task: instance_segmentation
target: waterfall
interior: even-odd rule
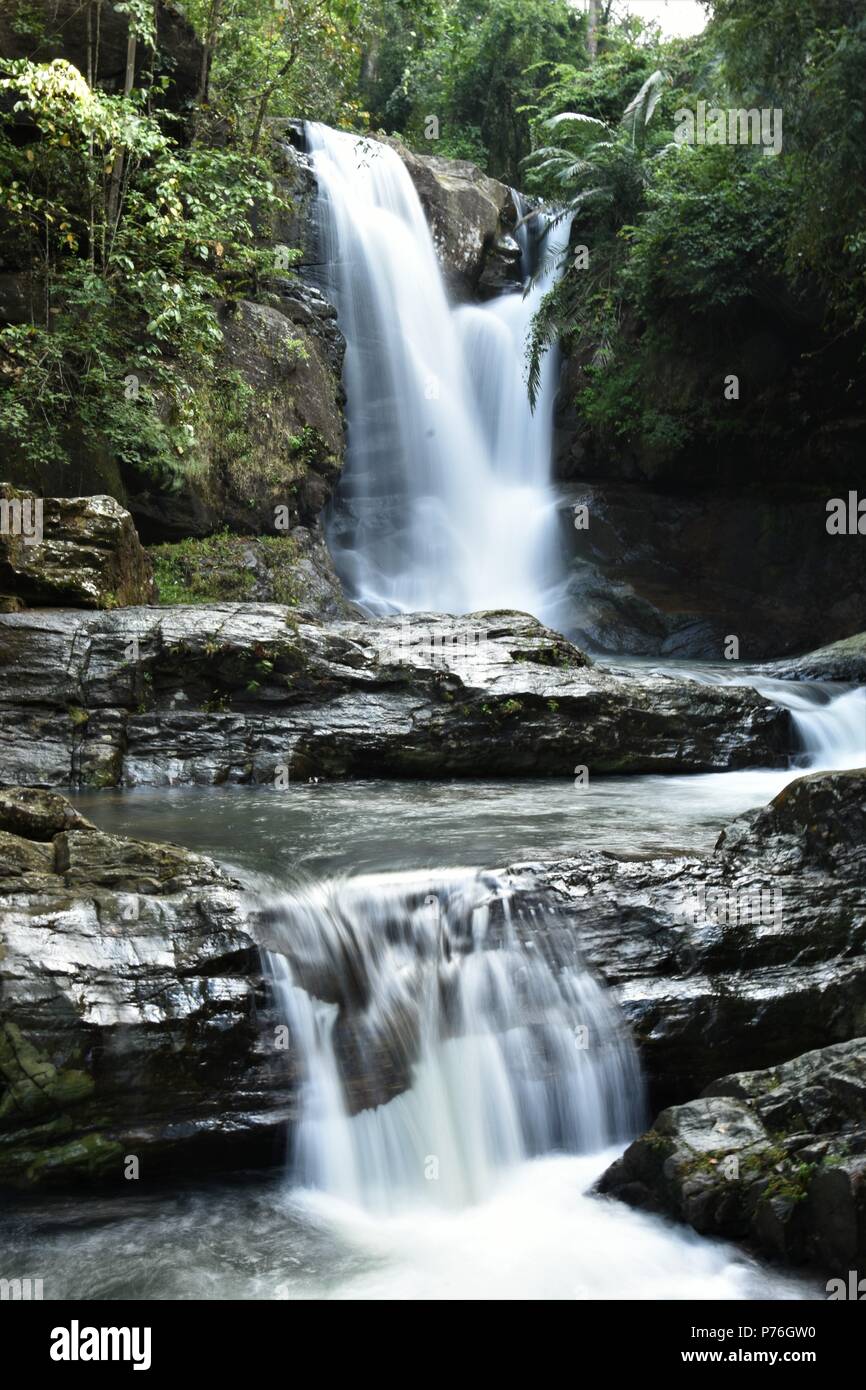
[[[363,876],[317,883],[274,904],[264,920],[272,982],[287,1019],[301,1071],[300,1118],[294,1130],[290,1159],[293,1180],[381,1213],[423,1203],[453,1208],[490,1196],[497,1178],[524,1159],[549,1153],[594,1153],[634,1132],[642,1116],[642,1089],[635,1047],[603,987],[579,963],[570,932],[559,928],[554,916],[494,873],[459,868],[447,871]]]
[[[818,770],[837,770],[866,766],[866,687],[841,689],[834,683],[774,681],[770,683],[756,683],[756,688],[769,698],[789,709],[798,735],[806,766]]]
[[[347,345],[344,375],[347,397],[348,443],[346,467],[328,527],[329,545],[347,592],[373,614],[400,611],[468,612],[513,606],[550,620],[563,589],[556,507],[550,480],[553,405],[558,365],[555,351],[545,356],[537,408],[530,410],[525,381],[525,347],[530,321],[553,278],[555,263],[569,236],[566,223],[549,232],[544,263],[528,292],[503,295],[484,306],[450,307],[432,240],[416,190],[401,159],[391,147],[310,122],[307,140],[318,184],[324,288],[335,303]],[[527,278],[536,240],[520,229]]]

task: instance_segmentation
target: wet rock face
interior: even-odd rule
[[[70,612],[0,615],[0,782],[53,786],[273,782],[276,777],[413,776],[573,776],[576,765],[598,772],[681,772],[784,763],[792,740],[788,715],[746,687],[712,686],[648,675],[614,676],[596,669],[565,640],[522,613],[482,613],[463,619],[424,614],[376,621],[299,622],[292,610],[281,606],[226,603],[166,609],[140,608],[91,617]]]
[[[34,494],[0,483],[0,506],[3,510],[3,525],[0,531],[0,607],[9,611],[34,607],[77,606],[87,608],[107,608],[151,602],[154,596],[151,561],[142,547],[129,512],[110,496],[37,498]]]
[[[209,860],[176,847],[131,840],[98,832],[59,795],[13,789],[0,802],[0,1094],[0,1185],[24,1186],[94,1180],[123,1181],[126,1161],[135,1156],[146,1176],[184,1166],[269,1161],[294,1098],[290,1055],[270,1047],[278,1020],[271,1017],[257,948],[249,932],[240,889]]]
[[[866,835],[862,832],[866,799],[866,769],[855,772],[815,774],[797,779],[766,808],[737,819],[724,831],[713,856],[621,861],[597,853],[545,865],[535,873],[538,889],[552,896],[585,958],[613,989],[637,1040],[655,1109],[692,1099],[724,1071],[777,1065],[803,1050],[866,1035]]]
[[[744,1072],[723,1077],[709,1085],[700,1099],[663,1111],[654,1124],[601,1178],[598,1189],[633,1206],[681,1219],[703,1234],[747,1240],[764,1253],[794,1263],[809,1261],[843,1280],[866,1259],[866,1037],[800,1055],[774,1069]]]
[[[866,864],[866,768],[813,774],[797,779],[779,793],[768,806],[745,814],[723,831],[717,845],[717,853],[724,863],[736,863],[748,857],[770,865],[776,873],[787,874],[803,871],[822,873],[842,879],[849,875],[855,883]]]
[[[695,490],[681,481],[666,488],[647,480],[623,480],[593,473],[586,481],[573,481],[564,498],[564,517],[573,547],[571,587],[579,617],[573,639],[597,652],[682,656],[721,660],[729,633],[738,636],[742,661],[764,661],[858,631],[863,627],[862,593],[866,590],[866,548],[827,534],[824,498],[814,492],[784,497],[710,486]],[[810,658],[771,663],[766,674],[805,679],[863,680],[866,662],[855,650],[846,653],[843,642]],[[574,528],[575,507],[587,508],[585,529]]]

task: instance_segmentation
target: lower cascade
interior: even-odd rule
[[[632,1134],[642,1118],[642,1084],[634,1046],[604,988],[583,968],[550,912],[538,907],[497,874],[463,869],[432,874],[404,873],[324,881],[273,904],[266,916],[269,970],[301,1064],[300,1115],[290,1145],[291,1179],[381,1213],[425,1202],[454,1208],[491,1196],[498,1172],[541,1154],[596,1152]]]

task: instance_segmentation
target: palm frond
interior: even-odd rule
[[[671,81],[669,74],[662,70],[656,70],[646,80],[626,108],[621,119],[621,124],[625,126],[630,124],[632,139],[634,141],[637,129],[647,127],[660,99],[664,86],[669,85]]]
[[[567,112],[561,112],[547,119],[544,124],[550,129],[566,121],[571,121],[599,127],[607,132],[609,128],[604,121],[598,119],[583,113]]]

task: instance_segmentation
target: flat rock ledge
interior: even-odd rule
[[[224,603],[169,608],[131,607],[98,614],[63,609],[0,614],[0,783],[51,787],[259,783],[309,777],[572,777],[581,765],[593,773],[683,773],[786,764],[793,746],[790,715],[747,687],[715,687],[653,674],[612,675],[594,667],[582,652],[526,614],[489,612],[460,618],[432,614],[372,621],[302,622],[289,607],[274,604]]]
[[[701,1233],[746,1242],[764,1254],[791,1264],[813,1263],[848,1288],[850,1270],[862,1271],[866,1260],[866,1036],[812,1051],[772,1069],[737,1073],[715,1080],[696,1101],[662,1111],[651,1129],[632,1144],[599,1180],[598,1190],[637,1208],[673,1217]]]

